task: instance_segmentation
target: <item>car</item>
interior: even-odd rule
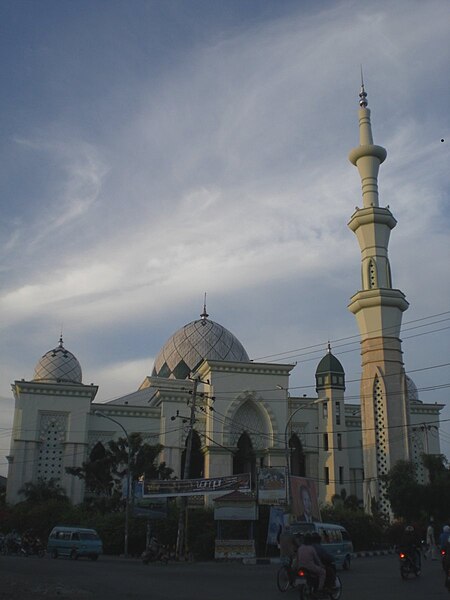
[[[56,559],[61,556],[66,556],[74,560],[80,557],[86,557],[95,561],[103,553],[103,544],[96,530],[92,529],[75,526],[55,526],[52,530],[48,538],[47,551],[51,557]]]
[[[336,567],[346,570],[350,569],[352,554],[353,556],[353,545],[349,534],[343,526],[336,524],[317,522],[310,523],[304,522],[296,522],[289,525],[288,532],[294,535],[318,532],[320,536],[322,546],[333,556]]]

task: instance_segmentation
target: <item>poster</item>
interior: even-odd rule
[[[257,481],[258,485],[258,503],[266,505],[285,505],[287,497],[286,482],[287,484],[286,467],[263,467],[258,470],[258,477]]]
[[[320,511],[319,509],[316,482],[312,479],[294,476],[290,476],[291,505],[291,511],[296,520],[299,521],[310,522],[321,521]]]
[[[278,545],[280,536],[284,526],[284,509],[279,507],[271,506],[268,526],[268,530],[266,544],[269,545]]]

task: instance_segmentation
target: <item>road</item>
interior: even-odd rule
[[[0,600],[9,600],[195,600],[298,600],[298,593],[292,590],[282,594],[276,589],[276,577],[277,565],[244,565],[240,563],[200,563],[159,565],[154,563],[147,566],[134,559],[127,560],[113,557],[101,557],[97,563],[84,560],[72,561],[65,559],[7,557],[0,556]],[[443,586],[443,574],[439,561],[424,563],[421,578],[401,581],[396,556],[356,558],[349,572],[339,572],[343,586],[342,600],[450,600],[450,595]]]

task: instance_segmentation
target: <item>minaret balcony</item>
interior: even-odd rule
[[[354,232],[361,226],[371,224],[380,225],[384,225],[391,229],[392,229],[396,226],[397,222],[388,208],[378,207],[366,207],[368,208],[357,209],[353,214],[347,226]]]

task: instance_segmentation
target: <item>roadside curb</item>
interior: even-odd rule
[[[248,565],[261,565],[276,564],[280,564],[281,562],[279,557],[270,557],[266,558],[246,558],[242,559],[243,564]],[[361,551],[352,553],[352,559],[359,558],[368,557],[389,555],[395,552],[392,550],[376,550],[374,551]]]

